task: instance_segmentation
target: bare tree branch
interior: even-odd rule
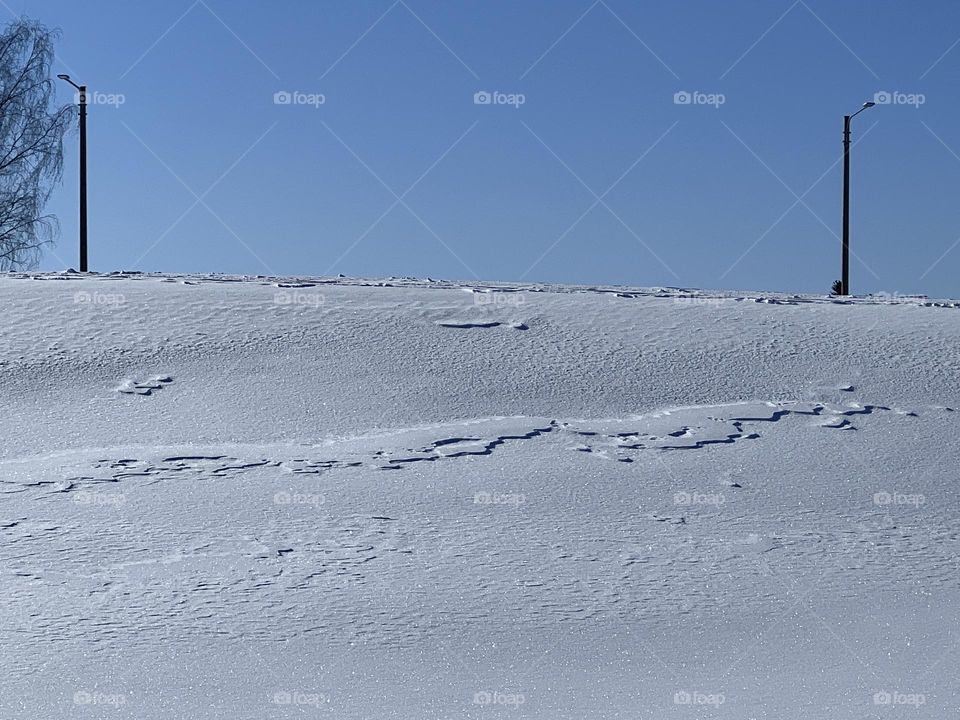
[[[63,137],[73,123],[74,110],[72,106],[54,107],[55,89],[51,74],[56,33],[39,24],[24,18],[14,22],[0,34],[0,271],[32,267],[38,262],[43,246],[53,241],[58,229],[57,219],[42,212],[53,189],[63,175]]]

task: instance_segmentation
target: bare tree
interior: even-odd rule
[[[54,55],[53,43],[58,34],[28,19],[20,19],[8,26],[0,36],[0,271],[35,266],[39,259],[42,246],[53,241],[58,229],[56,218],[43,212],[54,187],[62,177],[63,161],[63,137],[72,124],[74,111],[72,106],[53,107],[55,88],[50,74]]]

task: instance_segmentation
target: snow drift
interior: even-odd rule
[[[3,718],[532,717],[555,718],[945,718],[959,711],[957,622],[960,315],[957,302],[889,297],[847,299],[771,294],[420,281],[64,273],[0,277],[0,302],[6,310],[0,342],[0,634],[4,681],[0,712]]]

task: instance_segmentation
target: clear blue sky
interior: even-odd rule
[[[960,3],[937,0],[734,0],[730,2],[630,2],[626,0],[140,0],[4,0],[5,13],[28,15],[62,30],[56,71],[70,73],[103,99],[122,94],[123,105],[94,104],[90,115],[91,268],[272,274],[394,275],[824,292],[839,274],[841,118],[881,91],[904,94],[854,119],[853,192],[853,290],[960,296],[960,109]],[[62,220],[62,237],[42,267],[76,266],[77,136],[68,137],[66,178],[50,207]],[[479,90],[524,95],[523,105],[474,103]],[[274,104],[275,92],[323,95],[324,104]],[[674,102],[680,91],[724,96],[722,105]]]

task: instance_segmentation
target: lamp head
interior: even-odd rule
[[[864,103],[863,107],[864,109],[874,107],[876,103],[872,101],[869,101]]]
[[[58,74],[57,77],[62,80],[69,81],[70,81],[70,76],[67,74]]]

